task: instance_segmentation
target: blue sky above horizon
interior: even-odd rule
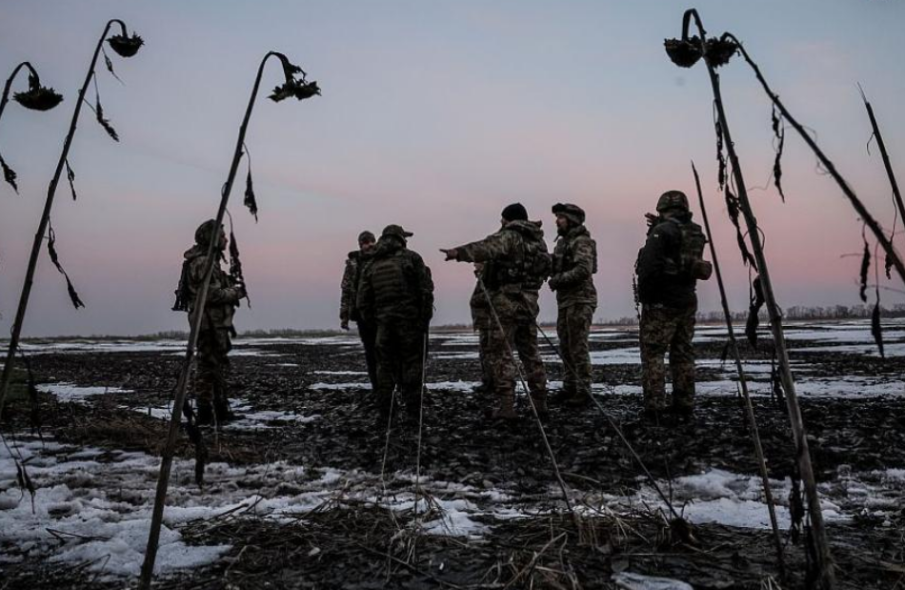
[[[80,200],[73,203],[65,184],[59,188],[53,216],[61,258],[89,308],[73,311],[62,280],[43,252],[24,332],[28,335],[142,333],[185,328],[185,317],[169,310],[182,256],[198,223],[214,215],[258,62],[269,49],[283,51],[320,83],[324,96],[300,103],[258,101],[247,136],[261,213],[257,225],[241,206],[241,185],[231,200],[254,308],[238,315],[239,329],[336,327],[343,260],[359,231],[399,222],[416,234],[409,244],[431,265],[437,285],[437,322],[467,322],[472,276],[465,264],[444,263],[437,249],[475,240],[494,230],[504,205],[519,200],[544,224],[553,247],[552,204],[566,200],[583,206],[600,251],[598,318],[633,315],[631,270],[645,233],[644,215],[667,188],[694,193],[689,160],[699,166],[734,309],[747,306],[747,280],[717,188],[710,87],[703,69],[678,70],[664,55],[662,39],[679,35],[684,4],[668,2],[404,1],[370,2],[70,2],[5,2],[0,37],[3,72],[28,59],[66,99],[57,110],[37,115],[11,104],[0,123],[0,153],[20,174],[20,195],[0,186],[0,331],[9,330],[34,232],[90,54],[107,18],[123,18],[148,44],[128,61],[110,53],[122,86],[99,65],[100,99],[122,142],[113,143],[85,108],[70,156]],[[889,187],[876,149],[866,150],[871,130],[856,85],[862,83],[877,112],[895,167],[905,160],[905,122],[898,99],[905,94],[905,73],[899,61],[905,3],[886,0],[711,2],[696,2],[710,34],[731,30],[743,41],[794,114],[817,133],[820,143],[884,225],[894,220]],[[721,71],[730,123],[767,243],[781,305],[857,304],[857,270],[862,226],[845,200],[792,131],[787,134],[784,182],[789,203],[782,205],[770,181],[773,158],[769,103],[740,59]],[[718,309],[715,283],[700,287],[701,309]],[[544,292],[543,318],[554,318],[553,295]],[[265,75],[264,90],[279,82],[275,63]],[[901,296],[887,292],[886,303],[901,303]]]

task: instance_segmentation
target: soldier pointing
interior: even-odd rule
[[[452,260],[484,264],[478,285],[487,301],[493,324],[488,331],[487,359],[490,364],[497,403],[490,413],[493,418],[508,420],[518,417],[514,409],[516,368],[513,349],[517,350],[526,374],[527,385],[536,409],[543,416],[547,415],[546,395],[546,374],[539,353],[537,340],[538,292],[549,274],[551,263],[540,222],[531,222],[523,205],[515,203],[504,208],[501,214],[501,229],[482,240],[449,249],[441,249],[447,260]]]

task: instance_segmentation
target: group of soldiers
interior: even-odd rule
[[[523,204],[515,203],[502,209],[499,229],[482,240],[442,250],[445,260],[472,263],[477,282],[470,302],[474,328],[479,334],[482,381],[478,389],[489,400],[487,415],[494,420],[509,421],[517,418],[514,400],[517,382],[525,383],[535,410],[542,419],[548,415],[547,377],[539,349],[538,302],[544,282],[556,295],[558,312],[556,329],[564,372],[563,386],[553,401],[571,409],[590,405],[592,380],[589,335],[598,300],[593,278],[598,269],[597,246],[585,225],[586,213],[577,205],[559,203],[552,207],[557,235],[552,255],[547,248],[541,221],[531,221]],[[354,321],[360,335],[379,420],[388,420],[395,404],[402,407],[406,416],[415,419],[420,415],[430,321],[433,315],[434,287],[431,272],[420,255],[407,247],[412,234],[398,225],[388,225],[378,238],[367,230],[358,235],[358,249],[348,254],[341,287],[340,326],[346,331]],[[657,200],[657,214],[647,214],[648,235],[636,261],[637,297],[641,307],[640,332],[644,418],[657,420],[663,413],[691,414],[694,401],[694,357],[692,342],[697,307],[696,282],[710,277],[711,265],[702,259],[706,240],[699,225],[694,224],[685,193],[669,190]],[[199,424],[221,423],[230,419],[225,376],[233,328],[232,317],[246,291],[215,263],[199,337],[198,368],[195,386]],[[180,285],[190,318],[194,318],[194,300],[203,283],[207,249],[217,228],[211,219],[197,229],[194,246],[186,252]],[[674,397],[669,405],[665,390],[666,373],[664,356],[668,351]],[[221,226],[216,255],[222,261],[227,239]]]

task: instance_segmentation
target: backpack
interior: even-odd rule
[[[712,272],[712,263],[703,259],[704,250],[708,241],[700,225],[689,221],[685,223],[674,221],[681,231],[681,238],[679,252],[678,269],[680,273],[696,280],[708,280]]]

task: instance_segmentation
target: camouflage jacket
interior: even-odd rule
[[[696,289],[696,280],[681,270],[682,223],[692,223],[690,217],[686,219],[663,219],[650,228],[644,247],[639,252],[636,266],[639,301],[643,304],[658,304],[673,308],[685,308],[697,304]]]
[[[572,228],[564,235],[558,238],[553,255],[553,271],[550,281],[550,287],[556,291],[558,308],[566,308],[578,304],[597,306],[597,294],[592,277],[597,271],[597,255],[596,244],[583,224]]]
[[[371,254],[364,254],[360,251],[353,251],[348,254],[341,283],[340,319],[342,323],[350,320],[358,322],[361,318],[357,308],[357,293],[360,280],[363,269],[371,259]]]
[[[536,293],[548,276],[551,263],[540,222],[518,220],[506,224],[497,232],[479,241],[456,247],[458,261],[480,262],[486,265],[481,277],[489,291],[494,292],[502,290],[517,292],[523,291]],[[480,292],[480,285],[476,285],[475,296]]]
[[[430,270],[424,263],[422,257],[415,252],[406,248],[402,241],[394,237],[382,237],[378,243],[371,261],[362,270],[356,298],[356,306],[363,321],[372,322],[401,321],[409,322],[413,321],[426,328],[433,314],[434,288]]]
[[[201,325],[201,330],[226,329],[233,331],[233,317],[241,297],[240,290],[232,285],[228,274],[221,269],[220,264],[223,255],[218,252],[218,259],[213,268],[203,317]],[[185,252],[184,256],[188,267],[189,315],[190,326],[194,321],[195,312],[193,308],[196,297],[202,286],[207,258],[207,246],[196,245]]]

